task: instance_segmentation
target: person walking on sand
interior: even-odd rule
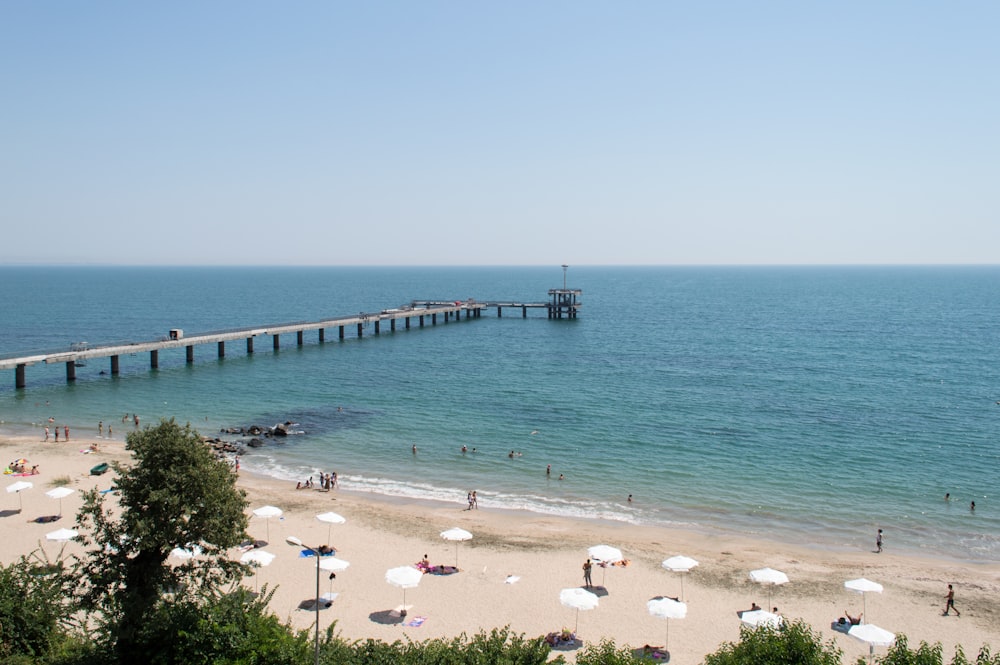
[[[50,434],[50,430],[48,426],[47,425],[44,429],[44,436],[45,436],[44,440],[45,442],[49,441]]]
[[[954,604],[954,594],[953,585],[949,583],[948,588],[948,592],[946,596],[946,606],[943,615],[948,615],[950,610],[954,610],[956,615],[960,617],[961,615],[957,609]]]
[[[99,421],[99,437],[103,437],[103,421]]]
[[[592,588],[592,564],[590,559],[588,558],[584,563],[582,567],[583,571],[585,587],[588,588]]]
[[[878,528],[876,539],[876,553],[881,553],[883,550],[883,530]]]

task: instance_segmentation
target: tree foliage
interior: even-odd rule
[[[909,648],[907,639],[905,635],[898,635],[895,642],[884,656],[877,657],[874,661],[882,665],[945,665],[942,646],[939,642],[931,645],[923,641],[915,650]],[[956,652],[949,665],[1000,665],[1000,655],[992,655],[988,646],[984,645],[980,650],[975,661],[969,661],[960,645],[956,647]],[[857,663],[865,663],[864,659],[859,659]]]
[[[716,652],[705,657],[704,665],[743,665],[750,663],[761,665],[841,665],[842,652],[831,640],[824,644],[819,634],[815,632],[806,624],[800,621],[786,621],[778,628],[763,626],[753,629],[745,626],[741,628],[739,643],[726,643]]]
[[[551,648],[541,637],[529,639],[522,634],[513,634],[508,627],[487,632],[481,631],[469,638],[464,633],[452,639],[431,639],[419,642],[397,640],[393,644],[371,639],[349,642],[333,637],[332,626],[327,632],[327,638],[322,645],[320,662],[327,665],[543,665],[547,660]],[[561,658],[553,662],[563,662]]]
[[[139,638],[145,626],[154,617],[167,592],[174,592],[174,599],[203,595],[245,575],[246,567],[227,558],[226,551],[244,539],[247,523],[245,512],[247,504],[244,493],[235,486],[235,478],[226,464],[216,459],[190,426],[180,427],[172,420],[128,434],[126,449],[132,453],[134,462],[130,466],[115,464],[117,508],[97,491],[86,492],[77,523],[84,535],[81,539],[89,548],[79,565],[81,580],[80,597],[84,607],[97,612],[106,630],[105,635],[121,662],[142,662],[147,658]],[[173,567],[167,561],[172,548],[199,546],[201,554],[184,565]]]
[[[70,579],[61,561],[50,562],[42,552],[36,552],[30,557],[23,557],[8,566],[0,566],[0,662],[11,662],[18,656],[30,659],[45,657],[66,634],[65,629],[71,625],[72,613],[68,603]]]

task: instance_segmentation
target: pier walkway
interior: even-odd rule
[[[479,318],[484,310],[495,308],[500,317],[504,308],[521,308],[523,318],[531,308],[547,308],[549,318],[575,318],[580,304],[575,300],[580,291],[572,291],[572,305],[567,307],[565,290],[550,290],[554,300],[540,303],[457,301],[415,301],[402,307],[329,319],[215,331],[185,336],[183,329],[174,329],[161,339],[135,342],[118,342],[95,345],[76,343],[67,348],[44,351],[0,355],[0,370],[15,369],[15,388],[22,389],[26,386],[26,367],[37,364],[65,364],[67,382],[75,381],[77,367],[86,365],[89,359],[110,358],[110,375],[119,375],[119,356],[148,353],[151,370],[159,367],[159,351],[185,347],[187,363],[194,363],[194,346],[215,344],[219,359],[225,356],[226,343],[244,340],[247,354],[253,354],[255,339],[269,336],[274,350],[279,350],[281,336],[295,334],[297,345],[303,345],[305,331],[318,331],[318,341],[324,343],[327,329],[337,329],[339,339],[345,339],[345,330],[355,326],[358,339],[363,337],[365,329],[371,326],[375,335],[380,334],[383,323],[388,322],[390,330],[394,332],[400,320],[408,331],[414,318],[421,329],[427,323],[436,325],[440,316],[445,324],[450,320],[460,320],[464,311],[466,319]]]

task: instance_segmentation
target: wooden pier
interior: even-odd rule
[[[12,354],[0,356],[0,370],[15,368],[15,389],[23,389],[26,385],[26,367],[37,364],[65,364],[67,382],[76,381],[76,367],[85,365],[89,359],[110,358],[110,374],[115,377],[120,371],[120,356],[148,352],[150,369],[159,367],[159,351],[184,347],[187,363],[194,363],[196,346],[214,344],[218,358],[225,358],[226,342],[244,341],[247,354],[253,354],[255,339],[271,337],[272,349],[279,350],[282,336],[294,334],[296,346],[304,345],[304,332],[316,330],[320,344],[325,341],[327,329],[336,329],[340,340],[345,339],[345,330],[356,328],[356,337],[363,337],[365,328],[371,326],[375,335],[381,334],[383,323],[388,323],[390,332],[395,332],[399,320],[407,331],[414,320],[421,329],[427,324],[436,326],[439,321],[460,320],[464,311],[466,319],[479,318],[485,309],[496,308],[499,317],[504,309],[520,308],[525,319],[528,309],[547,308],[549,318],[576,318],[580,305],[576,298],[581,292],[577,290],[555,289],[549,291],[553,301],[538,303],[459,301],[414,301],[403,307],[317,321],[292,323],[217,331],[186,336],[182,330],[174,329],[161,339],[145,341],[99,345],[73,344],[70,348],[27,354]]]

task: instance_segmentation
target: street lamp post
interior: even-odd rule
[[[321,556],[318,548],[313,548],[306,545],[299,539],[293,536],[290,536],[285,539],[290,544],[304,548],[313,553],[316,559],[316,593],[314,601],[315,615],[314,656],[314,661],[315,665],[319,665],[319,633],[320,611],[320,562]]]
[[[566,264],[564,264],[560,267],[562,267],[564,274],[564,285],[563,290],[565,291],[567,286],[566,277],[566,273],[569,266]]]

